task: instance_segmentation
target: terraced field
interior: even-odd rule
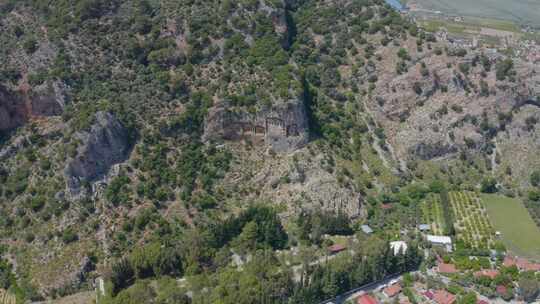
[[[450,192],[449,194],[451,206],[453,211],[455,220],[454,225],[457,238],[463,241],[466,247],[485,249],[492,247],[494,243],[495,232],[489,220],[487,211],[483,205],[480,198],[476,193],[466,191],[464,192]]]

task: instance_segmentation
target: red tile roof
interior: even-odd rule
[[[503,266],[508,267],[510,267],[516,265],[516,262],[514,258],[509,256],[504,257]]]
[[[529,262],[529,261],[523,258],[518,258],[516,262],[517,267],[521,269],[525,269],[528,268]]]
[[[384,203],[386,204],[382,204],[381,207],[382,209],[387,210],[392,209],[393,207],[393,205],[389,203]]]
[[[540,264],[532,263],[528,260],[523,258],[518,258],[516,262],[517,267],[521,270],[528,271],[540,271]]]
[[[499,271],[494,269],[485,269],[487,270],[478,271],[474,273],[474,276],[478,278],[479,277],[485,276],[490,278],[493,279],[499,274]]]
[[[539,270],[540,272],[540,264],[536,263],[530,263],[529,266],[529,270],[538,272]]]
[[[507,290],[507,288],[503,285],[498,285],[496,288],[497,294],[498,292],[501,296],[502,295],[506,294]]]
[[[393,297],[401,292],[402,289],[400,285],[396,283],[384,289],[383,292],[385,295],[389,297]]]
[[[437,271],[440,273],[452,274],[458,272],[454,265],[455,264],[440,263],[439,262]]]
[[[453,294],[450,293],[445,290],[438,290],[434,292],[433,300],[439,304],[452,304],[455,302],[456,298]]]
[[[378,304],[378,301],[371,296],[367,294],[365,294],[357,298],[357,304]]]
[[[340,252],[346,249],[346,246],[338,244],[335,244],[333,245],[328,248],[330,252],[335,253]]]

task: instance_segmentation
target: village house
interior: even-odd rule
[[[424,297],[425,297],[430,300],[433,300],[434,299],[434,295],[431,291],[427,290],[429,291],[426,291],[423,293]]]
[[[385,203],[381,205],[381,209],[386,210],[391,210],[393,207],[393,205],[389,203]]]
[[[402,241],[392,241],[394,242],[390,242],[390,247],[393,251],[394,256],[395,255],[402,254],[406,253],[408,246],[406,242]]]
[[[437,272],[443,274],[454,274],[458,272],[454,264],[440,262],[437,267]]]
[[[445,248],[447,252],[451,252],[453,249],[452,244],[452,240],[451,238],[447,236],[427,235],[426,240],[434,246],[440,246]]]
[[[401,292],[402,288],[400,284],[396,283],[384,289],[383,292],[384,295],[389,298],[392,298],[399,294]]]
[[[499,273],[499,271],[495,269],[487,269],[483,270],[474,272],[474,277],[478,278],[481,277],[488,277],[491,279],[495,279],[495,278]]]
[[[431,230],[431,225],[427,224],[420,224],[419,226],[418,224],[418,229],[422,232],[426,232]]]
[[[367,294],[365,294],[360,296],[359,296],[356,301],[357,304],[379,304],[379,303],[376,299],[371,296]]]
[[[507,267],[516,266],[519,270],[524,271],[530,271],[539,272],[540,270],[540,264],[536,263],[533,263],[528,260],[524,258],[517,258],[510,256],[506,256],[503,261],[503,266]]]
[[[452,294],[445,290],[436,290],[433,295],[433,299],[436,303],[441,304],[453,304],[456,300],[456,296]]]
[[[335,244],[329,247],[328,246],[328,250],[332,255],[343,251],[346,250],[346,246],[339,244]]]
[[[515,266],[516,264],[515,259],[512,257],[507,255],[504,259],[503,261],[503,265],[504,267],[508,267]]]
[[[496,292],[501,296],[507,295],[506,294],[508,290],[506,286],[502,285],[498,285],[496,288]]]
[[[373,230],[367,225],[363,225],[362,224],[361,229],[365,234],[369,234],[373,233]]]

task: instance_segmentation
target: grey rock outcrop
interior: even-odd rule
[[[28,94],[28,100],[32,115],[37,116],[54,116],[61,115],[67,101],[67,98],[65,93],[67,89],[61,82],[57,81],[56,82],[46,83],[36,87]]]
[[[267,109],[263,109],[253,114],[241,110],[234,112],[228,109],[223,105],[218,105],[212,108],[206,118],[203,139],[205,141],[218,139],[233,140],[249,139],[256,144],[265,144],[271,147],[275,152],[289,152],[302,147],[309,141],[309,129],[307,115],[304,104],[301,101],[295,100]]]
[[[65,93],[67,89],[61,82],[53,82],[40,85],[31,89],[26,86],[26,88],[18,91],[11,91],[0,85],[0,131],[7,131],[22,126],[32,117],[41,117],[56,116],[61,114],[65,105],[67,98]]]
[[[414,155],[419,158],[423,160],[427,160],[432,159],[454,153],[458,152],[458,148],[455,146],[447,143],[439,142],[432,144],[424,142],[420,142],[415,146],[410,148],[410,154]]]
[[[23,124],[28,118],[28,112],[25,106],[24,102],[21,97],[14,93],[9,91],[1,85],[0,88],[0,131],[6,131],[17,127]]]
[[[82,181],[90,182],[94,181],[105,175],[113,165],[122,162],[127,158],[130,147],[128,137],[128,133],[126,129],[112,114],[104,112],[99,112],[95,114],[95,121],[89,131],[78,132],[76,136],[81,142],[75,157],[69,160],[65,168],[64,173],[67,183],[68,193],[72,198],[77,197],[80,193]]]

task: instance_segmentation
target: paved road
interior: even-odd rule
[[[367,292],[377,288],[379,285],[387,284],[391,281],[397,279],[401,277],[401,273],[397,274],[391,275],[381,280],[370,283],[348,291],[334,298],[323,301],[318,304],[324,304],[337,303],[335,304],[343,303],[350,298],[356,294],[362,292]]]

